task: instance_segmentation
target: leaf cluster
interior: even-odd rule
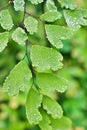
[[[19,25],[20,26],[15,25],[11,14],[10,13],[9,9],[4,9],[0,11],[0,24],[3,30],[4,31],[0,33],[0,52],[4,50],[8,43],[10,39],[11,39],[17,43],[21,46],[25,46],[26,48],[25,55],[23,59],[16,65],[5,80],[3,87],[4,91],[8,93],[10,96],[14,96],[19,94],[20,90],[26,93],[26,115],[28,120],[31,125],[36,125],[37,123],[42,130],[48,129],[51,130],[66,130],[71,127],[71,122],[67,117],[63,116],[63,112],[62,108],[57,101],[53,98],[52,94],[56,92],[60,92],[61,93],[65,91],[69,85],[69,83],[63,76],[59,76],[61,75],[61,69],[63,65],[62,61],[63,57],[59,51],[59,49],[63,47],[63,41],[71,38],[75,31],[81,27],[81,25],[87,25],[87,20],[84,18],[87,18],[87,10],[85,9],[79,9],[77,8],[77,4],[72,0],[59,0],[57,4],[60,6],[60,10],[57,9],[57,6],[53,0],[48,0],[45,2],[42,0],[29,0],[27,1],[32,3],[30,4],[35,4],[37,7],[39,3],[40,4],[44,5],[44,13],[39,16],[35,16],[27,11],[27,4],[28,3],[23,0],[14,0],[13,2],[15,11],[23,12],[23,18]],[[46,45],[43,46],[38,43],[38,44],[31,43],[30,40],[31,37],[35,37],[35,35],[37,35],[40,25],[39,23],[43,24],[44,28],[45,39],[47,40]],[[57,22],[63,18],[63,16],[66,22],[66,26],[62,26],[57,23]],[[29,45],[29,47],[26,46]]]

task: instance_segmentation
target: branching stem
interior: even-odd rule
[[[40,22],[44,22],[39,18],[41,17],[37,16],[31,14],[26,11],[25,13],[30,16],[34,17],[36,19],[42,21]]]

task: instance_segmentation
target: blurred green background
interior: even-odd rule
[[[69,80],[70,84],[70,86],[67,91],[63,94],[58,93],[58,101],[62,106],[64,111],[64,115],[68,116],[72,121],[73,122],[73,126],[72,130],[87,130],[87,27],[82,27],[82,28],[78,30],[70,40],[63,41],[63,43],[64,47],[60,50],[64,58],[64,64],[63,71],[61,75],[63,75]],[[20,46],[16,43],[10,39],[8,45],[0,55],[0,130],[41,130],[37,127],[39,126],[30,127],[26,118],[25,109],[25,107],[24,107],[26,99],[25,100],[25,95],[21,92],[19,96],[12,97],[10,97],[5,93],[3,92],[2,87],[4,81],[6,76],[7,76],[12,68],[24,57],[25,51],[25,47]],[[44,38],[45,34],[43,25],[39,22],[39,29],[38,33],[33,36],[29,35],[30,41],[33,44],[41,44],[45,45],[47,41]],[[12,16],[15,25],[15,29],[20,23],[23,17],[23,12],[15,12],[12,3],[8,8]],[[42,6],[41,4],[37,6],[32,6],[28,1],[27,6],[27,11],[35,15],[40,15],[40,10],[42,10]],[[87,0],[76,0],[78,7],[80,7],[87,8]],[[8,4],[8,0],[1,0],[0,3],[0,9],[6,5]],[[56,22],[63,25],[65,23],[64,19],[62,19]],[[3,32],[3,30],[0,26],[0,32]],[[11,32],[12,33],[13,29]]]

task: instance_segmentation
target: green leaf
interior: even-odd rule
[[[70,38],[72,36],[72,32],[71,29],[68,28],[63,26],[55,25],[45,25],[45,29],[46,31],[47,37],[51,44],[57,48],[61,48],[63,46],[61,40],[65,40]]]
[[[35,4],[35,5],[43,2],[43,0],[27,0],[29,1],[33,4]]]
[[[75,0],[58,0],[58,1],[61,5],[63,7],[67,8],[68,10],[68,8],[72,10],[74,10],[77,6]]]
[[[57,51],[52,48],[43,47],[43,46],[34,45],[33,47],[32,45],[32,47],[30,55],[33,67],[36,67],[37,71],[44,72],[42,71],[50,70],[50,69],[55,71],[61,68],[62,67],[62,63],[61,62],[63,59],[62,55]]]
[[[54,100],[46,96],[44,96],[43,99],[43,107],[47,112],[48,114],[52,114],[51,115],[54,119],[59,118],[61,118],[63,116],[63,112],[61,106]]]
[[[61,14],[57,11],[55,12],[47,12],[42,15],[41,14],[41,19],[47,21],[48,22],[52,22],[56,21],[56,20],[61,18]]]
[[[38,26],[38,21],[34,18],[30,16],[29,15],[26,19],[25,17],[24,24],[27,30],[31,35],[36,32],[37,32]]]
[[[12,39],[19,44],[25,45],[25,42],[28,38],[27,34],[25,32],[22,28],[19,27],[17,28],[16,29],[12,34]]]
[[[24,91],[28,91],[29,90],[31,86],[30,85],[30,80],[32,77],[31,71],[30,70],[27,65],[25,61],[22,61],[18,63],[13,69],[10,73],[8,77],[6,79],[3,85],[3,87],[4,91],[8,93],[10,96],[17,95],[19,92],[19,90]]]
[[[42,119],[42,117],[39,111],[40,110],[38,110],[41,105],[42,99],[42,97],[39,93],[39,92],[32,88],[31,89],[28,95],[26,105],[26,113],[28,120],[30,124],[38,124]]]
[[[69,27],[73,28],[74,30],[80,28],[82,24],[83,25],[87,25],[87,18],[86,20],[87,16],[87,10],[85,9],[80,9],[72,11],[70,10],[64,10],[64,15],[67,23]]]
[[[24,0],[14,0],[13,3],[14,3],[14,7],[16,11],[24,11],[24,4],[25,4]]]
[[[0,33],[0,52],[4,50],[4,49],[7,45],[9,36],[9,32],[2,32],[4,33]]]
[[[13,26],[13,23],[12,18],[8,10],[9,9],[4,9],[6,10],[2,10],[0,13],[0,23],[3,29],[7,30],[11,30]]]
[[[43,73],[39,73],[39,75],[38,73],[36,77],[36,81],[38,85],[38,87],[39,87],[42,94],[50,96],[52,92],[54,92],[56,90],[59,92],[64,92],[67,88],[69,85],[68,86],[68,81],[63,78],[64,77],[59,77],[55,75],[46,73],[47,74]]]
[[[55,119],[51,118],[51,124],[53,129],[51,130],[70,130],[70,129],[72,125],[72,123],[70,119],[66,117],[63,116],[63,117],[59,119]]]
[[[47,0],[46,3],[46,9],[49,11],[51,11],[54,12],[52,11],[56,12],[57,11],[57,7],[55,5],[53,0]]]
[[[47,113],[42,109],[41,108],[40,112],[42,116],[42,121],[39,122],[39,126],[41,129],[42,130],[52,130],[52,128],[50,124],[51,124],[50,118],[49,117]]]

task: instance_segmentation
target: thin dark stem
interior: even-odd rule
[[[46,44],[49,48],[50,46],[50,44],[47,38],[46,38],[47,36],[46,37],[45,25],[47,22],[43,21],[42,24],[43,24],[43,28],[44,36],[46,39],[47,40],[45,40],[47,44]],[[42,9],[42,15],[44,12],[44,8],[46,1],[46,0],[43,1],[45,2],[42,2],[41,11]]]
[[[29,67],[30,69],[32,74],[33,80],[31,87],[32,86],[34,85],[37,89],[39,92],[39,88],[35,81],[36,77],[36,75],[33,68],[31,59],[30,58],[30,46],[31,48],[30,44],[31,45],[29,40],[28,38],[25,42],[25,55],[23,59],[24,59],[26,56],[28,61]],[[28,15],[33,17],[40,20],[40,18],[32,15],[33,14],[29,14],[30,13],[26,12],[26,3],[24,6],[24,13],[22,21],[20,25],[18,25],[24,29],[26,33],[28,33],[25,27],[24,26],[24,22],[25,16],[27,13]]]
[[[35,86],[38,90],[39,92],[39,88],[35,81],[36,77],[36,75],[33,68],[31,59],[30,58],[30,45],[29,40],[26,40],[26,55],[29,63],[29,67],[31,71],[33,79],[32,85],[31,86],[35,85]],[[29,49],[28,51],[28,47],[29,45]]]
[[[40,22],[44,22],[39,18],[41,17],[36,16],[31,14],[26,11],[25,13],[30,16],[34,17],[36,19],[42,21]]]
[[[22,60],[26,59],[24,58],[27,57],[28,61],[29,62],[28,49],[28,40],[26,40],[25,43],[25,54]]]
[[[29,62],[30,62],[30,60],[28,56],[28,40],[26,40],[25,47],[26,47],[26,51],[25,55],[26,55]]]
[[[22,22],[24,22],[24,20],[26,12],[26,4],[25,2],[24,9],[24,14]]]
[[[45,1],[41,3],[41,8],[43,14],[44,12],[44,7],[46,6],[44,6],[46,2],[46,0],[43,0]]]
[[[26,11],[26,2],[24,6],[24,11],[23,18],[20,24],[18,25],[21,26],[25,31],[24,22]]]

